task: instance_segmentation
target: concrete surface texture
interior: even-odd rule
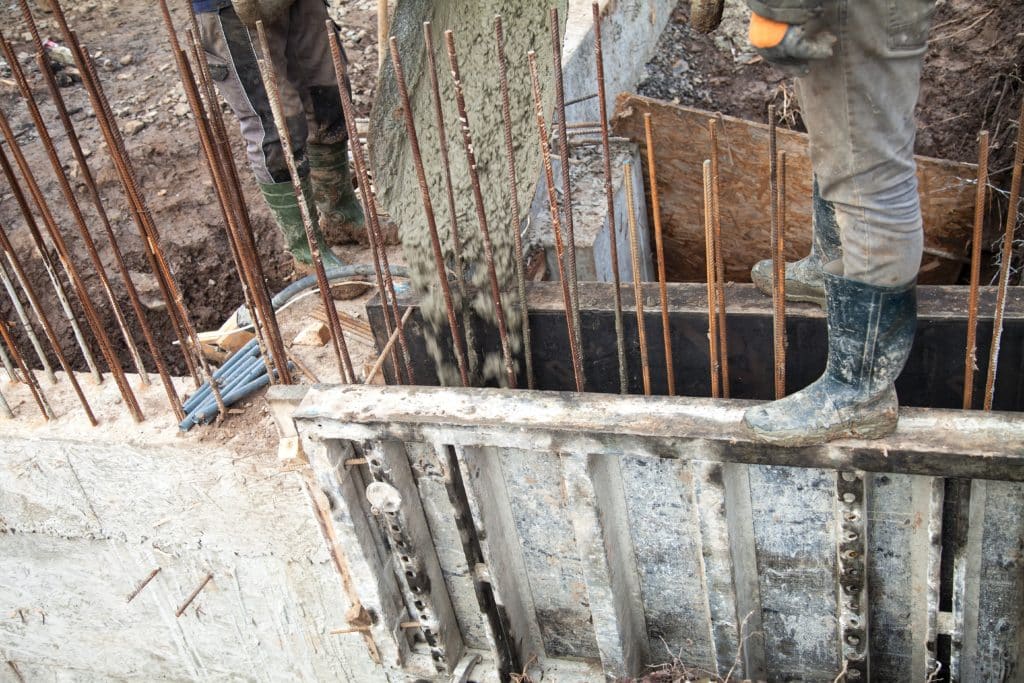
[[[46,388],[60,418],[45,424],[29,415],[34,408],[24,387],[3,382],[3,390],[21,418],[0,421],[0,638],[1,680],[41,680],[210,680],[215,679],[381,681],[359,634],[329,635],[329,630],[345,627],[349,603],[313,511],[302,471],[277,459],[277,437],[266,411],[253,407],[229,429],[179,436],[157,386],[139,389],[151,418],[140,426],[121,416],[112,381],[96,389],[100,428],[90,428],[78,411],[62,411],[61,385]],[[178,618],[174,615],[209,573],[213,577]],[[127,597],[158,567],[159,571],[130,603]]]

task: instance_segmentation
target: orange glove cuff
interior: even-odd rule
[[[749,41],[753,47],[762,49],[775,47],[781,43],[790,25],[780,22],[752,13],[749,28]]]

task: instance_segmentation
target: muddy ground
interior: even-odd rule
[[[66,0],[69,21],[100,66],[100,75],[125,136],[166,252],[198,329],[214,329],[243,300],[230,261],[219,211],[170,54],[167,37],[153,0]],[[967,161],[974,160],[976,131],[987,126],[992,132],[994,182],[1007,186],[1024,58],[1024,7],[1016,0],[977,3],[966,0],[944,0],[936,15],[921,97],[919,153]],[[741,30],[701,37],[686,27],[688,3],[683,1],[662,40],[659,54],[650,65],[641,93],[762,120],[768,102],[774,101],[790,125],[800,128],[799,112],[785,79],[743,49]],[[62,90],[98,181],[121,247],[141,289],[157,299],[138,237],[82,86],[74,84]],[[19,95],[6,74],[0,74],[0,101],[65,233],[97,304],[102,301],[99,287],[60,195],[59,189]],[[375,9],[373,0],[341,0],[337,9],[350,59],[356,104],[361,116],[367,115],[374,92],[377,59]],[[88,220],[96,220],[41,78],[29,54],[30,44],[15,4],[0,5],[0,21],[26,69]],[[283,254],[280,239],[254,183],[248,182],[245,191],[271,288],[277,290],[292,277],[290,259]],[[30,254],[27,232],[9,187],[0,185],[0,220],[27,261],[34,283],[46,281],[40,262]],[[39,287],[75,367],[84,366],[48,287]],[[154,306],[148,318],[163,345],[173,338],[163,311]],[[243,181],[251,180],[236,127],[228,114],[229,129]],[[112,256],[97,227],[97,239],[118,293],[124,291],[114,275]],[[58,32],[46,14],[36,12],[44,36],[60,42]],[[366,262],[366,251],[357,247],[343,250],[350,261]],[[179,28],[186,22],[182,4],[174,1],[174,16]],[[183,371],[178,352],[165,353],[174,371]],[[5,320],[16,320],[4,296],[0,308]],[[100,305],[108,331],[115,327],[106,305]],[[127,300],[121,304],[131,319]]]

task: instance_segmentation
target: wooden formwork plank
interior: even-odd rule
[[[667,275],[673,281],[701,281],[705,279],[701,164],[711,155],[707,125],[712,116],[719,120],[719,165],[721,178],[723,254],[727,280],[749,282],[749,271],[756,261],[769,257],[768,126],[762,124],[626,93],[618,98],[613,124],[616,134],[642,142],[644,138],[644,114],[651,113],[655,135],[655,152],[664,237]],[[954,282],[961,269],[973,217],[975,165],[918,156],[918,178],[925,235],[925,251],[920,274],[921,283],[938,284]],[[778,151],[787,153],[787,211],[786,258],[792,261],[809,253],[811,230],[811,167],[805,134],[779,128]]]

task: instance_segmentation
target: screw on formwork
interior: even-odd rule
[[[199,594],[212,579],[213,577],[213,573],[208,573],[203,580],[192,592],[179,607],[176,611],[175,616],[180,617]]]
[[[456,316],[432,203],[430,196],[408,90],[405,79],[404,71],[398,51],[397,39],[392,35],[389,44],[390,52],[401,103],[403,117],[409,139],[409,143],[424,208],[437,275],[445,306],[450,332],[452,336],[453,350],[463,386],[470,386],[462,335]]]
[[[603,50],[601,34],[601,9],[596,1],[592,6],[595,41],[595,60],[600,127],[604,170],[604,186],[606,198],[610,257],[613,277],[614,295],[616,344],[618,363],[620,393],[624,394],[628,393],[628,383],[624,336],[621,289],[615,219],[615,204],[612,183],[612,173],[604,71]],[[671,372],[669,382],[674,382]],[[652,175],[652,188],[654,184]]]
[[[579,339],[576,334],[572,313],[572,297],[565,271],[564,250],[551,157],[551,152],[544,118],[537,65],[537,55],[532,49],[528,54],[533,98],[542,160],[547,188],[549,210],[555,242],[556,254],[564,303],[570,352],[577,391],[582,393],[585,389],[585,378]]]
[[[658,264],[658,276],[667,385],[668,395],[675,396],[675,382],[671,338],[671,333],[667,292],[666,270],[664,254],[660,205],[653,138],[652,118],[650,113],[644,113],[645,140],[647,148],[648,172],[650,181],[656,250],[656,257]],[[712,165],[714,174],[714,159]]]
[[[627,221],[630,237],[630,246],[635,309],[638,333],[638,342],[641,366],[643,389],[645,395],[651,395],[651,381],[648,349],[647,344],[642,275],[640,266],[639,241],[636,222],[633,181],[632,176],[632,164],[628,162],[624,164],[624,179],[627,203]]]
[[[979,133],[978,170],[973,231],[971,245],[972,249],[965,363],[965,367],[962,408],[966,410],[971,408],[973,403],[973,386],[977,360],[976,351],[978,304],[984,216],[987,197],[989,146],[989,134],[986,129]]]

